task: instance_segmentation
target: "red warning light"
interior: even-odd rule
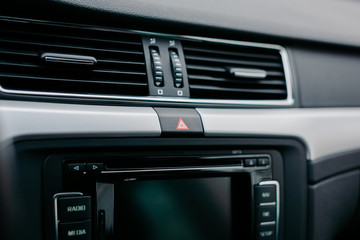
[[[184,122],[182,118],[180,118],[177,125],[176,130],[189,130],[189,129],[185,122]]]

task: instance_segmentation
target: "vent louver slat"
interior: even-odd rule
[[[190,97],[196,99],[211,99],[234,100],[286,100],[288,95],[283,63],[280,51],[276,49],[215,43],[198,41],[182,41],[184,52],[190,89]],[[251,73],[235,75],[231,73],[234,69],[249,71]],[[264,76],[250,76],[253,73],[264,73]]]
[[[9,90],[37,92],[48,92],[78,94],[103,94],[119,96],[148,96],[148,91],[145,60],[143,50],[141,36],[136,34],[126,32],[106,30],[95,28],[87,28],[36,22],[0,20],[0,84],[3,89]],[[52,63],[44,61],[41,56],[46,53],[68,56],[81,56],[90,57],[97,60],[93,66],[83,66],[67,63]]]

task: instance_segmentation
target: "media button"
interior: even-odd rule
[[[59,226],[59,240],[91,240],[91,220],[88,220],[79,222],[64,223],[60,223]]]

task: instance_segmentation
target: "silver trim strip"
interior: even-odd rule
[[[180,172],[193,171],[216,172],[235,172],[237,171],[246,169],[245,167],[241,166],[227,166],[219,167],[221,166],[217,166],[215,167],[196,167],[176,168],[163,168],[143,169],[139,169],[123,170],[103,171],[101,173],[105,174],[109,174],[130,173],[148,173],[167,172]]]
[[[268,203],[260,203],[259,206],[274,206],[277,204],[275,202],[272,202]]]
[[[66,192],[62,193],[58,193],[54,194],[53,199],[54,199],[55,221],[55,240],[58,240],[59,238],[59,227],[60,219],[58,217],[58,207],[57,201],[58,203],[58,198],[66,196],[83,196],[83,193],[79,192]]]
[[[70,137],[83,136],[101,136],[105,137],[109,136],[126,137],[160,137],[161,131],[158,115],[152,108],[137,107],[102,106],[66,104],[12,101],[0,101],[0,127],[1,131],[0,138],[2,141],[22,136],[54,135]]]
[[[272,225],[276,225],[276,222],[274,221],[270,221],[272,222],[262,222],[261,221],[260,226],[267,226]]]
[[[322,108],[262,109],[223,109],[197,108],[196,110],[200,114],[205,132],[205,136],[212,137],[221,137],[228,136],[237,137],[241,136],[282,137],[288,137],[301,139],[304,143],[307,151],[307,160],[315,160],[324,157],[343,152],[355,150],[360,148],[360,108]]]
[[[272,181],[264,181],[259,183],[260,186],[273,185],[275,185],[276,189],[276,223],[275,221],[276,227],[276,239],[278,239],[279,233],[279,229],[280,211],[280,186],[279,182],[275,180],[270,180]]]
[[[220,159],[239,158],[239,165],[233,163],[226,166],[222,166],[216,165],[217,166],[199,167],[195,166],[183,167],[177,167],[173,168],[171,167],[145,168],[138,168],[119,170],[104,170],[100,173],[107,174],[130,173],[144,173],[169,172],[173,172],[180,171],[178,172],[195,171],[203,171],[210,172],[208,171],[215,172],[213,171],[220,172],[234,172],[246,169],[252,169],[256,170],[263,169],[268,169],[271,165],[271,156],[268,154],[246,154],[242,155],[229,155],[217,156],[201,157],[201,159]],[[270,161],[268,166],[262,166],[246,167],[242,165],[242,160],[248,158],[258,158],[261,157],[268,157]]]
[[[285,48],[281,46],[273,44],[254,43],[250,42],[199,37],[193,36],[165,34],[151,32],[120,29],[114,29],[103,27],[99,27],[84,25],[60,23],[55,22],[24,19],[5,17],[0,16],[0,20],[29,22],[33,22],[41,24],[52,24],[76,27],[84,29],[89,29],[106,31],[135,33],[150,36],[156,36],[184,40],[192,40],[225,44],[270,49],[278,50],[282,58],[284,68],[286,87],[288,92],[287,99],[283,100],[225,100],[203,99],[193,99],[170,97],[135,97],[111,95],[91,94],[60,93],[56,92],[29,91],[6,89],[0,86],[0,92],[11,94],[36,95],[41,96],[70,97],[102,99],[124,100],[139,101],[163,102],[180,103],[205,104],[243,105],[286,106],[291,106],[294,102],[293,96],[292,79],[290,64],[287,52]]]
[[[271,164],[271,156],[268,154],[241,154],[237,155],[233,154],[235,155],[229,155],[213,156],[209,156],[201,157],[201,159],[224,159],[241,158],[241,159],[248,158],[255,158],[264,157],[268,157],[270,161],[270,166]]]
[[[88,56],[72,55],[68,54],[48,53],[43,53],[41,56],[41,60],[42,58],[45,62],[54,63],[62,63],[78,65],[83,65],[92,66],[96,64],[98,62],[97,61],[94,57]]]
[[[265,70],[257,69],[236,68],[235,68],[232,68],[228,70],[233,76],[241,78],[250,78],[259,79],[263,79],[267,77],[267,73]]]

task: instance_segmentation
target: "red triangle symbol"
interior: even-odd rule
[[[182,119],[183,118],[180,118],[177,125],[176,130],[189,130],[189,128],[188,127]]]

